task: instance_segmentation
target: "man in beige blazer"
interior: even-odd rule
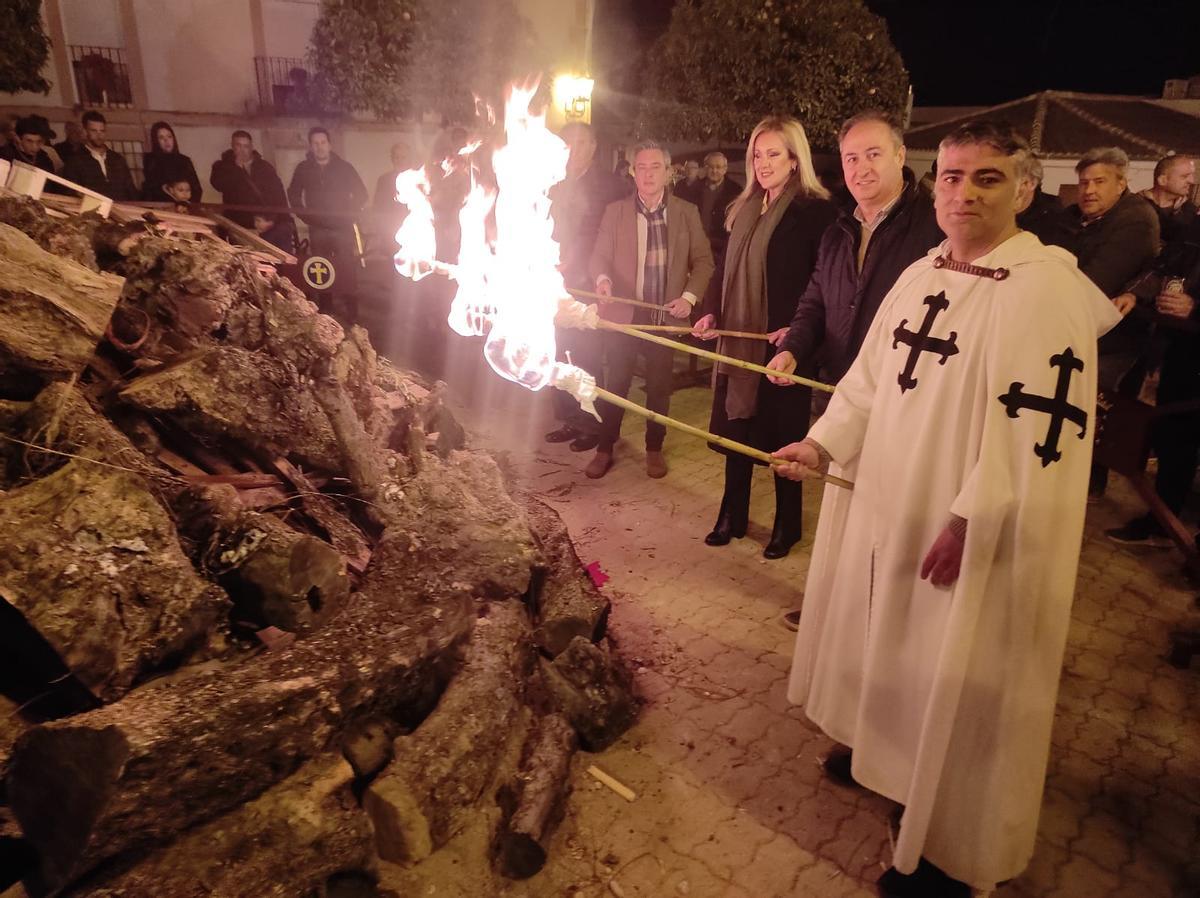
[[[632,197],[612,203],[605,210],[589,266],[598,294],[633,298],[662,307],[660,312],[622,304],[600,302],[601,317],[619,323],[665,323],[668,317],[687,320],[697,299],[703,295],[715,268],[712,252],[695,205],[670,195],[666,190],[670,168],[670,152],[657,142],[647,140],[635,146],[632,164],[637,192]],[[618,333],[602,333],[607,364],[606,384],[609,391],[627,397],[637,356],[643,356],[648,409],[667,415],[672,384],[673,350]],[[602,478],[612,466],[614,447],[620,433],[624,410],[600,400],[601,431],[596,453],[584,471],[589,478]],[[646,466],[649,477],[660,478],[668,472],[662,453],[665,426],[648,420],[646,427]]]

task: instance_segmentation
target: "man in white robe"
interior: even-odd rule
[[[1083,528],[1096,396],[1096,340],[1121,318],[1106,297],[1078,271],[1073,257],[1016,228],[1015,211],[1028,184],[1029,146],[1009,128],[974,122],[946,137],[939,150],[935,196],[938,223],[949,239],[904,271],[880,308],[858,357],[807,439],[779,450],[782,475],[802,478],[832,463],[857,466],[854,494],[823,509],[805,593],[789,694],[830,737],[852,748],[851,771],[856,782],[905,806],[892,868],[879,881],[884,896],[964,896],[1020,874],[1032,856]]]

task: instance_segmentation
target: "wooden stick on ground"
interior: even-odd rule
[[[632,326],[615,323],[600,319],[598,328],[627,334],[631,336],[714,361],[772,376],[783,378],[798,384],[831,393],[835,391],[833,386],[792,374],[787,374],[758,365],[664,338],[652,333],[646,333]]]
[[[614,393],[600,388],[596,388],[596,397],[648,418],[656,422],[706,440],[731,451],[737,452],[771,466],[782,464],[782,460],[775,458],[769,454],[751,446],[708,432],[678,420],[650,410]],[[825,473],[820,475],[814,472],[810,479],[818,480],[847,489],[852,491],[854,484],[850,481]]]

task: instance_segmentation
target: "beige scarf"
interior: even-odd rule
[[[757,333],[764,333],[767,323],[766,264],[767,250],[772,234],[797,193],[798,181],[794,179],[765,210],[762,205],[764,193],[757,191],[748,198],[734,220],[727,249],[722,298],[722,328]],[[717,374],[727,375],[726,416],[730,421],[754,416],[760,374],[719,362],[714,369],[714,379]],[[764,351],[762,340],[720,337],[717,349],[719,353],[741,360],[762,364]]]

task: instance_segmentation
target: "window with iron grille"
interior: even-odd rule
[[[129,71],[123,48],[76,45],[70,45],[70,52],[77,97],[81,105],[111,108],[127,108],[133,105]]]
[[[144,149],[144,143],[140,140],[109,140],[108,145],[110,149],[121,154],[127,162],[134,183],[140,192],[144,179],[143,161]]]
[[[300,57],[254,57],[260,109],[281,114],[308,114],[318,111],[312,92],[311,74]]]

